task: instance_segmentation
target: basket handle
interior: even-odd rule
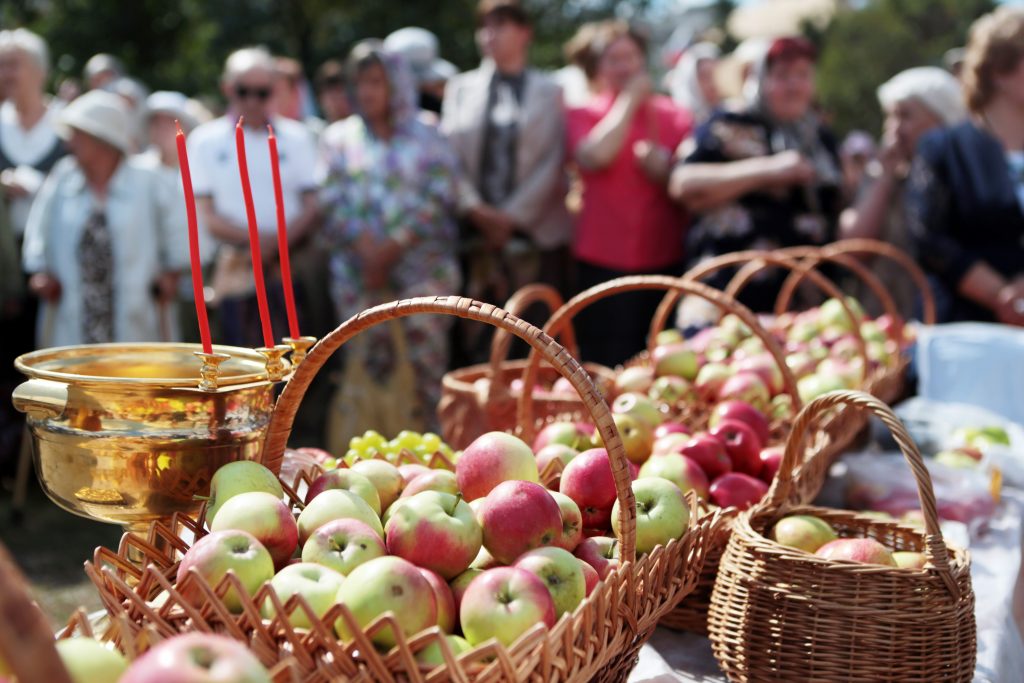
[[[520,288],[508,299],[504,306],[505,310],[519,317],[534,303],[544,303],[552,313],[564,304],[562,296],[554,287],[540,283],[533,283]],[[504,374],[501,370],[501,363],[507,359],[511,346],[513,335],[503,329],[498,329],[492,339],[489,361],[489,373],[490,381],[488,385],[487,403],[508,395],[508,388],[502,381]],[[574,358],[579,358],[579,352],[573,328],[569,325],[562,332],[558,338],[560,342]]]
[[[939,572],[952,595],[959,597],[959,589],[950,572],[949,553],[942,536],[931,478],[918,448],[902,423],[887,405],[868,393],[857,391],[835,391],[823,395],[808,403],[795,418],[779,470],[761,506],[765,508],[781,508],[786,502],[790,492],[793,471],[799,461],[806,437],[814,421],[823,414],[838,406],[846,406],[869,411],[879,418],[890,430],[912,472],[917,484],[919,500],[925,523],[925,553],[929,561]]]
[[[317,343],[298,367],[280,395],[271,418],[260,461],[275,473],[279,470],[297,410],[312,380],[336,350],[358,334],[376,325],[417,314],[429,313],[455,316],[489,324],[514,334],[528,343],[531,348],[572,383],[600,433],[609,454],[619,507],[620,551],[623,561],[633,561],[635,556],[636,510],[628,464],[623,444],[608,407],[585,370],[564,348],[537,328],[496,306],[457,296],[438,296],[413,298],[382,304],[365,310],[343,323]]]
[[[669,290],[670,294],[683,293],[694,295],[707,300],[723,312],[737,315],[764,344],[778,366],[782,375],[785,392],[790,395],[797,410],[801,405],[796,380],[786,362],[782,349],[772,335],[765,330],[751,311],[734,299],[706,285],[681,278],[653,275],[637,275],[618,278],[595,286],[578,294],[552,315],[544,329],[547,334],[557,334],[578,312],[597,301],[613,294],[640,290]],[[518,406],[518,421],[528,439],[532,438],[534,429],[532,395],[524,391]],[[539,357],[531,351],[522,375],[524,386],[532,386],[539,368]]]
[[[62,663],[54,644],[54,635],[41,611],[29,596],[28,583],[5,547],[0,543],[0,616],[0,656],[19,681],[46,681],[50,683],[71,683],[71,678]]]
[[[892,245],[882,241],[865,238],[856,238],[838,241],[824,247],[820,250],[826,254],[869,254],[886,258],[900,265],[907,273],[915,283],[922,297],[922,323],[929,325],[935,325],[937,319],[934,292],[926,275],[917,262],[904,251]]]

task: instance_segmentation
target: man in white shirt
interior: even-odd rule
[[[219,243],[213,283],[223,342],[246,346],[262,346],[249,253],[247,220],[237,160],[235,126],[239,116],[243,117],[246,154],[262,254],[265,262],[274,263],[277,257],[277,221],[268,144],[267,124],[272,124],[278,144],[283,197],[290,245],[302,241],[317,223],[318,212],[313,171],[316,154],[315,142],[303,124],[272,114],[271,100],[277,75],[273,57],[263,48],[245,48],[228,56],[222,80],[222,90],[229,104],[228,113],[223,117],[199,126],[189,138],[189,153],[194,191],[200,217],[209,233]],[[279,278],[267,271],[267,285],[275,334],[279,339],[287,334]]]

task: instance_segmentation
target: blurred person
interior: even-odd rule
[[[274,57],[277,76],[274,87],[273,106],[275,114],[303,123],[315,137],[319,137],[326,125],[324,121],[312,113],[312,95],[301,65],[297,60],[287,57]]]
[[[397,30],[387,36],[383,44],[383,49],[402,56],[413,73],[418,94],[418,107],[425,112],[430,112],[436,116],[424,118],[435,123],[442,109],[442,103],[447,82],[458,73],[455,66],[440,57],[438,39],[431,31],[418,27],[406,27]]]
[[[582,184],[581,207],[576,219],[573,252],[580,290],[619,276],[641,273],[681,274],[684,255],[682,244],[687,222],[683,211],[670,200],[665,188],[675,151],[691,129],[691,116],[667,97],[655,94],[647,69],[646,39],[623,21],[605,21],[593,29],[589,45],[577,56],[596,94],[587,106],[567,110],[567,147]],[[644,348],[647,330],[660,298],[657,294],[647,292],[609,298],[580,315],[577,330],[585,359],[613,366]]]
[[[123,99],[127,106],[133,122],[132,138],[134,152],[141,152],[146,146],[148,138],[147,126],[146,99],[150,93],[147,86],[137,79],[124,76],[111,80],[101,88],[117,95]]]
[[[122,99],[102,91],[91,91],[67,106],[57,118],[58,131],[67,140],[71,154],[55,167],[36,198],[29,217],[24,244],[24,266],[31,274],[30,289],[42,302],[38,325],[39,346],[61,346],[87,343],[159,341],[169,336],[160,321],[160,310],[175,298],[178,275],[188,262],[187,246],[172,206],[168,206],[157,175],[131,156],[130,119]]]
[[[958,124],[967,116],[960,85],[956,78],[944,70],[936,67],[917,67],[901,72],[879,87],[876,95],[886,116],[881,150],[875,160],[867,165],[863,184],[859,184],[854,203],[840,214],[839,238],[868,238],[884,240],[905,251],[913,252],[904,212],[904,197],[909,169],[920,139],[929,131]],[[886,259],[877,259],[871,263],[871,268],[884,281],[897,304],[905,315],[915,310],[917,289],[898,265]],[[876,304],[870,297],[865,297],[870,308]],[[881,310],[871,310],[877,315]]]
[[[224,343],[253,347],[263,343],[252,276],[246,211],[239,175],[234,126],[242,116],[247,161],[262,255],[267,264],[267,291],[275,333],[283,337],[287,328],[279,277],[274,267],[277,261],[277,220],[268,145],[268,124],[272,124],[278,143],[283,196],[290,245],[298,245],[308,238],[317,223],[318,208],[313,170],[317,152],[311,133],[300,123],[272,114],[272,98],[277,71],[273,57],[263,48],[244,48],[231,54],[226,61],[220,87],[230,106],[225,116],[195,128],[188,141],[194,191],[201,220],[218,245],[212,282],[221,334]],[[304,294],[296,281],[296,298],[301,302]],[[301,316],[304,305],[297,305]]]
[[[873,137],[865,131],[859,130],[854,130],[847,134],[839,148],[839,154],[843,177],[843,200],[845,205],[854,198],[864,182],[869,164],[874,161],[877,151],[877,146]]]
[[[566,184],[564,179],[565,125],[560,89],[549,76],[530,67],[528,55],[533,33],[530,19],[519,3],[511,0],[484,0],[478,4],[477,45],[483,59],[479,68],[455,77],[447,89],[441,127],[458,156],[461,169],[459,209],[468,224],[461,246],[467,294],[481,300],[502,302],[523,285],[544,281],[565,293],[571,220],[565,205]],[[458,334],[465,343],[466,363],[485,361],[489,336],[479,325],[468,326]]]
[[[343,64],[336,60],[328,60],[321,65],[317,72],[315,80],[319,107],[327,125],[337,122],[346,118],[352,113],[352,107],[349,99]]]
[[[81,95],[83,91],[81,82],[77,79],[73,77],[65,77],[60,80],[56,88],[55,101],[61,105],[66,105]]]
[[[958,79],[961,79],[965,53],[965,48],[961,47],[955,47],[946,51],[943,56],[943,65],[948,72]]]
[[[86,84],[89,90],[102,88],[118,78],[125,76],[126,72],[122,63],[118,58],[106,53],[99,53],[90,58],[86,63],[84,69],[84,76]]]
[[[961,79],[971,119],[958,125],[928,133],[921,139],[907,183],[906,202],[909,231],[923,266],[932,274],[942,296],[940,319],[996,321],[1017,326],[1024,325],[1024,141],[1024,8],[1003,6],[975,21],[970,30]]]
[[[764,59],[756,102],[741,111],[719,111],[697,130],[689,156],[674,169],[669,187],[673,196],[698,215],[688,238],[689,256],[694,262],[733,251],[824,244],[834,239],[837,219],[841,208],[842,176],[835,138],[820,122],[813,108],[816,49],[803,38],[780,38],[773,43]],[[783,275],[777,271],[767,271],[760,277],[761,286],[745,288],[740,300],[757,311],[770,311]],[[708,281],[724,288],[732,273],[725,270]]]
[[[157,91],[148,96],[145,103],[147,136],[147,149],[137,157],[142,166],[153,171],[159,179],[159,190],[163,196],[161,204],[170,208],[173,214],[170,218],[171,225],[184,226],[187,220],[181,182],[176,136],[177,130],[175,122],[179,122],[183,131],[187,135],[196,127],[197,122],[190,112],[189,101],[183,93],[169,91]],[[174,341],[199,342],[199,331],[195,316],[195,309],[192,285],[188,278],[181,278],[173,311],[166,312],[167,320],[174,320],[173,324],[165,323],[170,331]],[[214,248],[211,238],[205,230],[199,229],[200,256],[204,265],[212,261]]]
[[[436,128],[418,120],[414,79],[402,56],[385,51],[379,41],[365,41],[355,45],[348,59],[347,74],[356,114],[327,128],[323,137],[320,173],[323,184],[321,196],[325,212],[325,231],[331,242],[331,291],[339,320],[345,320],[367,307],[390,300],[421,296],[450,295],[459,292],[459,274],[455,251],[456,157]],[[444,316],[413,316],[399,321],[408,340],[408,360],[415,374],[419,414],[427,426],[436,426],[435,412],[440,396],[440,383],[448,362],[450,317]],[[377,380],[391,375],[399,362],[386,325],[369,331],[367,369]]]
[[[567,64],[556,71],[551,75],[562,90],[563,100],[566,107],[583,107],[588,103],[593,95],[590,82],[584,70],[580,65],[586,61],[592,36],[599,24],[595,22],[588,22],[581,25],[574,34],[563,46],[563,55]]]
[[[722,99],[715,80],[715,73],[721,53],[719,47],[710,42],[701,42],[688,47],[682,54],[667,78],[670,95],[675,103],[689,111],[694,120],[694,124],[698,125],[706,121],[721,104]]]
[[[737,46],[733,53],[733,57],[739,63],[741,88],[739,97],[733,101],[734,108],[744,109],[757,101],[766,55],[773,44],[773,40],[762,37],[753,37],[745,40]]]

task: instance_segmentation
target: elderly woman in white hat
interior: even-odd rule
[[[861,188],[853,205],[842,213],[840,220],[840,238],[864,237],[885,240],[904,250],[911,250],[911,243],[904,218],[903,203],[904,183],[919,140],[926,132],[960,123],[967,115],[960,84],[954,76],[939,67],[917,67],[901,72],[878,88],[877,95],[885,114],[884,134],[878,159],[867,167],[867,179]],[[913,311],[915,292],[913,284],[891,262],[879,260],[872,267],[888,286],[904,314],[909,314]]]
[[[67,142],[71,155],[58,163],[38,195],[28,218],[23,255],[25,269],[32,274],[29,287],[41,300],[37,344],[55,346],[85,343],[151,341],[170,338],[172,322],[166,304],[175,296],[176,274],[187,264],[186,227],[173,220],[174,212],[159,188],[158,175],[130,156],[131,142],[130,118],[120,97],[103,91],[91,91],[69,104],[57,118],[58,131]]]

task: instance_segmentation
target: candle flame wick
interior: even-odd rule
[[[184,135],[184,133],[180,125],[180,124],[179,120],[175,119],[175,123],[177,134],[178,135]]]

